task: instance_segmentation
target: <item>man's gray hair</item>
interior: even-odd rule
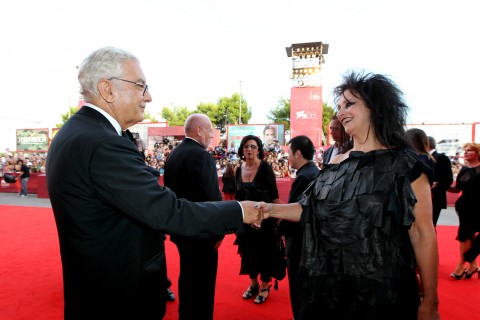
[[[99,93],[97,87],[98,82],[102,79],[108,79],[112,77],[117,77],[119,78],[123,76],[123,67],[125,62],[132,60],[138,61],[138,59],[132,54],[122,49],[111,47],[105,47],[96,50],[83,60],[78,71],[78,79],[80,86],[80,92],[83,96],[85,101],[88,102],[94,97],[98,96]]]

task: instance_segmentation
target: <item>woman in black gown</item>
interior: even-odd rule
[[[437,271],[438,265],[438,254],[435,230],[433,226],[430,187],[427,175],[430,170],[412,149],[406,145],[404,128],[408,106],[404,102],[402,93],[393,82],[384,76],[373,74],[358,74],[353,72],[345,76],[343,83],[334,90],[338,106],[337,116],[354,143],[351,150],[332,159],[299,202],[285,205],[258,203],[257,207],[267,217],[301,221],[304,233],[301,263],[302,272],[300,320],[311,319],[396,319],[400,320],[427,319],[438,319]],[[416,275],[417,268],[421,279],[421,290]],[[420,300],[420,289],[423,296]]]
[[[254,302],[258,304],[265,302],[268,296],[271,285],[274,258],[279,237],[276,232],[277,222],[275,218],[262,221],[261,228],[256,228],[249,225],[245,225],[244,233],[238,234],[235,244],[238,244],[238,251],[241,256],[241,275],[249,275],[250,279],[250,285],[243,295],[243,299],[249,299],[256,295]],[[243,165],[236,170],[236,187],[235,200],[246,200],[262,201],[269,202],[280,203],[275,176],[272,167],[263,160],[264,156],[264,152],[262,142],[258,137],[251,135],[246,135],[241,142],[238,151],[239,156],[244,160]],[[260,284],[258,277],[260,276]]]
[[[464,145],[464,158],[466,165],[462,167],[457,177],[455,186],[449,189],[450,192],[462,192],[462,194],[457,200],[455,204],[455,208],[459,218],[459,223],[458,232],[456,240],[460,241],[460,259],[454,272],[450,274],[450,277],[457,280],[466,279],[470,279],[476,273],[480,272],[476,259],[480,251],[480,218],[478,200],[480,197],[480,145],[475,143],[468,143]]]

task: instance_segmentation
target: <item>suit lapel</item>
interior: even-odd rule
[[[84,106],[78,110],[76,114],[81,115],[79,116],[84,116],[95,119],[96,122],[100,122],[101,123],[108,129],[118,134],[115,128],[105,116],[104,116],[99,112],[87,106]]]

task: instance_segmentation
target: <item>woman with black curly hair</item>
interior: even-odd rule
[[[430,187],[427,174],[430,170],[412,149],[405,142],[405,122],[408,108],[403,99],[403,94],[391,80],[382,75],[351,72],[345,76],[343,83],[335,88],[338,119],[353,140],[353,149],[332,158],[298,203],[284,205],[259,203],[257,207],[263,211],[264,216],[302,222],[304,234],[301,262],[302,275],[300,319],[438,319],[437,271],[438,267],[438,254],[435,230],[433,226]],[[421,279],[421,287],[416,274],[417,268]]]

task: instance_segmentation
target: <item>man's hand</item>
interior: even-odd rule
[[[250,201],[241,201],[240,203],[244,211],[244,223],[249,224],[260,224],[262,220],[262,217],[260,216],[260,212],[258,208],[254,205],[258,202]]]
[[[272,209],[272,203],[258,202],[256,203],[255,204],[255,208],[260,211],[260,216],[262,220],[270,217],[270,216]]]

